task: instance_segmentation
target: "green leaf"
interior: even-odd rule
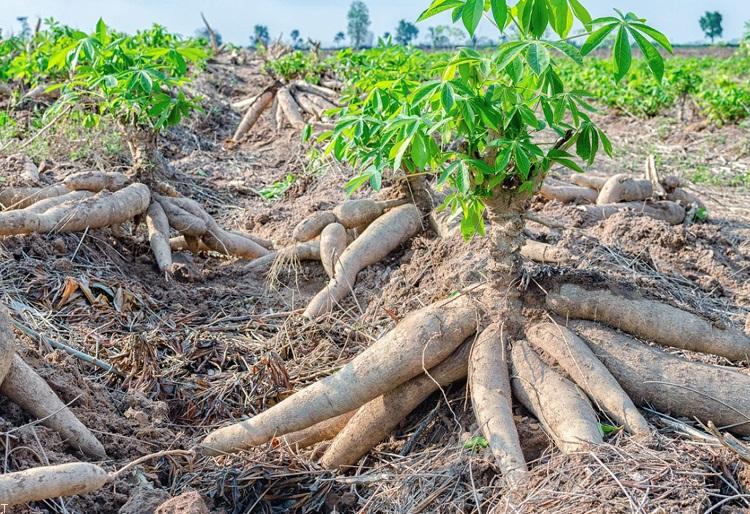
[[[551,25],[552,25],[553,29],[561,38],[566,38],[573,24],[573,13],[568,7],[567,0],[547,0],[549,8]]]
[[[631,67],[632,59],[630,41],[627,31],[623,25],[618,31],[613,52],[615,68],[615,77],[616,81],[621,80],[627,73]]]
[[[484,12],[484,0],[466,0],[462,13],[462,20],[467,30],[471,36],[473,36]]]
[[[511,42],[505,43],[500,46],[496,61],[500,71],[504,70],[530,43],[522,41],[515,41]]]
[[[621,428],[623,427],[610,425],[608,424],[600,423],[600,429],[604,435],[615,433],[623,429]]]
[[[449,82],[442,85],[441,94],[441,101],[442,105],[446,112],[450,112],[455,104],[455,101],[452,87]]]
[[[583,63],[583,59],[580,50],[574,46],[570,44],[563,41],[548,42],[552,47],[571,59],[577,64],[582,65]]]
[[[547,7],[546,0],[532,0],[533,4],[531,8],[531,13],[529,29],[532,35],[538,38],[543,36],[549,21],[549,13]]]
[[[580,20],[587,30],[590,30],[592,20],[591,16],[584,6],[577,0],[569,0],[571,8],[574,13],[576,18]]]
[[[618,23],[612,23],[601,27],[592,33],[591,33],[582,46],[581,51],[581,55],[587,55],[598,47],[604,40],[618,25]]]
[[[541,43],[532,43],[528,48],[526,55],[526,60],[531,68],[537,76],[541,75],[546,69],[550,61],[549,51]]]
[[[471,179],[470,174],[468,168],[464,162],[460,162],[455,178],[456,187],[461,193],[466,194],[468,193],[471,185]]]
[[[370,174],[364,174],[353,178],[347,182],[344,188],[347,194],[351,194],[359,189],[366,183],[370,180]]]
[[[416,21],[422,21],[426,19],[436,15],[447,10],[463,5],[463,2],[460,0],[434,0],[431,4],[419,17]]]
[[[645,24],[641,23],[630,23],[630,26],[644,33],[649,36],[653,39],[661,46],[670,53],[673,53],[673,48],[666,36],[657,30]]]
[[[410,144],[414,136],[409,136],[404,139],[393,146],[389,155],[390,158],[394,160],[393,169],[400,169],[402,160],[404,155]]]
[[[411,156],[417,168],[423,169],[429,161],[430,157],[428,145],[425,137],[421,133],[417,132],[413,140],[411,150]]]
[[[635,30],[630,29],[629,31],[635,40],[638,46],[645,58],[649,67],[659,82],[662,83],[664,72],[664,61],[658,50],[643,36]]]
[[[502,31],[505,27],[508,17],[508,9],[507,5],[506,0],[490,0],[491,10],[493,18],[498,28]]]
[[[577,172],[583,173],[583,169],[573,160],[573,156],[567,152],[559,149],[553,149],[548,152],[547,157],[550,160],[556,162]]]

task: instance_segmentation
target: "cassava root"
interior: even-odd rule
[[[614,377],[597,358],[585,342],[565,327],[552,323],[539,323],[526,330],[526,337],[531,344],[551,357],[589,397],[601,409],[631,433],[648,435],[651,429],[647,422]]]
[[[583,449],[586,445],[603,443],[603,439],[596,414],[587,398],[578,387],[548,366],[525,341],[517,341],[513,346],[511,353],[514,374],[512,384],[514,395],[528,410],[532,412],[555,442],[564,453],[571,453]]]
[[[440,302],[411,313],[393,329],[335,373],[303,389],[263,412],[248,420],[216,430],[207,435],[199,446],[201,452],[211,455],[233,452],[264,443],[275,437],[307,428],[315,424],[358,408],[402,383],[445,360],[476,329],[477,306],[467,297],[464,296]]]
[[[96,465],[82,462],[77,462],[48,466],[38,467],[16,472],[0,475],[0,504],[11,506],[63,496],[81,495],[95,491],[104,487],[109,478],[108,472]]]
[[[512,401],[512,391],[509,376],[509,367],[507,347],[503,340],[501,327],[497,325],[490,325],[480,335],[474,344],[470,358],[468,373],[472,404],[479,427],[488,443],[498,465],[509,483],[518,483],[528,471],[521,448],[518,434],[513,420]]]
[[[750,337],[739,330],[731,328],[720,328],[693,314],[662,303],[641,298],[630,299],[604,290],[588,290],[572,284],[563,284],[557,292],[552,292],[546,297],[547,306],[553,311],[565,318],[592,320],[620,329],[649,341],[682,349],[722,356],[734,361],[746,360],[750,354]]]
[[[378,262],[405,241],[417,233],[421,228],[421,215],[418,209],[412,204],[406,204],[391,210],[377,219],[356,239],[345,250],[336,264],[333,278],[326,287],[317,294],[309,303],[303,315],[309,319],[314,319],[332,311],[335,305],[347,295],[352,290],[359,272],[364,268]]]
[[[652,197],[654,192],[652,183],[648,180],[644,179],[636,179],[627,174],[618,174],[609,178],[600,191],[596,200],[597,205],[602,205],[613,204],[621,202],[629,202],[646,200]]]
[[[585,340],[596,356],[605,365],[636,404],[652,406],[664,413],[698,419],[705,423],[712,420],[716,426],[742,436],[750,436],[750,377],[742,373],[722,367],[696,362],[691,362],[640,342],[622,333],[593,322],[575,321],[569,324],[570,328]]]
[[[408,381],[362,406],[333,440],[320,460],[320,465],[327,469],[340,469],[355,464],[369,451],[391,433],[403,419],[440,387],[446,386],[466,376],[469,356],[473,340],[473,336],[442,362],[427,372]]]

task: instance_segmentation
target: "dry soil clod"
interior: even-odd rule
[[[717,327],[696,315],[656,301],[641,298],[631,299],[603,290],[588,290],[572,284],[564,284],[555,292],[550,293],[546,300],[548,307],[561,316],[572,319],[583,319],[601,322],[647,340],[661,344],[687,350],[718,355],[734,361],[746,360],[750,352],[750,337],[740,330]]]
[[[411,313],[392,330],[335,373],[305,388],[265,411],[248,420],[213,431],[198,445],[201,452],[212,455],[234,452],[268,442],[271,438],[307,428],[315,424],[358,408],[366,403],[443,361],[470,335],[476,330],[477,308],[470,298],[460,297],[432,305]]]

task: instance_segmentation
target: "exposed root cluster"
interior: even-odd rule
[[[329,110],[335,108],[338,95],[334,90],[320,85],[316,85],[300,80],[287,84],[275,83],[253,97],[233,104],[233,107],[245,113],[232,138],[232,143],[239,143],[253,127],[265,111],[270,109],[273,125],[277,131],[283,128],[287,123],[297,130],[302,130],[306,125],[305,114],[317,128],[331,128],[330,119],[325,113]]]
[[[223,229],[197,202],[181,196],[168,186],[156,185],[162,194],[154,192],[145,183],[133,182],[123,173],[83,172],[67,177],[62,184],[45,187],[13,187],[0,191],[0,236],[54,232],[76,232],[107,227],[117,230],[122,224],[145,218],[150,245],[159,268],[163,272],[171,274],[178,270],[172,259],[172,249],[185,249],[195,252],[207,250],[248,259],[262,257],[270,252],[270,242],[245,234]],[[178,234],[176,238],[170,239],[172,230]]]
[[[606,177],[589,174],[575,174],[570,178],[573,184],[548,178],[540,189],[540,194],[547,199],[567,203],[580,204],[580,208],[591,221],[601,221],[621,211],[626,210],[642,213],[656,219],[675,225],[692,220],[704,205],[698,197],[687,190],[679,178],[672,176],[660,178],[653,167],[653,159],[648,159],[646,165],[645,178],[640,179],[628,174],[618,174],[610,177]]]
[[[201,453],[216,454],[238,451],[274,440],[298,449],[332,438],[318,460],[324,468],[345,469],[356,464],[436,389],[468,376],[475,415],[502,472],[510,482],[519,483],[527,473],[513,419],[512,397],[534,414],[562,452],[576,452],[604,441],[601,422],[612,423],[640,437],[649,437],[653,430],[635,405],[653,405],[671,413],[721,425],[726,430],[740,434],[748,434],[747,377],[737,371],[687,361],[614,330],[618,327],[653,343],[744,359],[750,351],[750,338],[738,330],[714,327],[694,314],[647,299],[622,297],[609,292],[564,284],[547,294],[547,307],[556,321],[527,321],[524,340],[513,340],[504,333],[502,321],[483,328],[486,317],[483,306],[467,296],[443,301],[413,313],[338,372],[306,388],[251,419],[211,432],[197,448]],[[672,327],[684,327],[679,334]]]

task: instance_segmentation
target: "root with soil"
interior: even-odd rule
[[[0,213],[0,236],[53,232],[66,233],[109,227],[116,231],[122,225],[135,220],[134,231],[142,218],[146,221],[149,241],[159,269],[170,276],[181,267],[173,263],[170,237],[174,231],[185,240],[184,248],[196,253],[206,250],[247,259],[253,259],[267,255],[271,249],[264,246],[269,244],[248,234],[224,230],[196,201],[180,196],[173,188],[152,180],[145,180],[152,183],[152,187],[138,181],[138,177],[147,178],[151,174],[137,173],[131,178],[121,173],[83,172],[67,177],[62,184],[41,188],[9,188],[0,192],[0,202],[5,207]]]

